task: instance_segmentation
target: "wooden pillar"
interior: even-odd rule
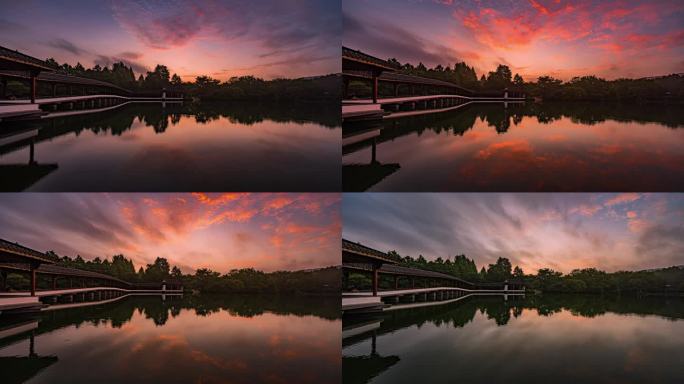
[[[349,82],[350,82],[349,78],[345,77],[343,77],[343,97],[342,95],[343,100],[348,98],[348,94]],[[182,98],[182,95],[181,96]]]
[[[379,271],[379,266],[374,264],[373,267],[372,286],[373,292],[373,296],[377,296],[378,291]]]
[[[7,275],[7,271],[4,270],[0,270],[0,279],[2,280],[0,283],[0,291],[5,291],[6,289],[6,283]]]
[[[30,72],[30,93],[31,103],[33,104],[35,103],[37,88],[37,78],[38,72],[32,72],[34,71]]]
[[[35,140],[33,137],[30,142],[29,155],[29,165],[31,165],[35,164]]]
[[[57,96],[57,85],[55,82],[52,86],[52,96],[55,97]]]
[[[399,278],[396,274],[394,277],[394,288],[397,289],[399,288]]]
[[[6,97],[7,93],[7,79],[2,78],[4,79],[1,80],[2,86],[2,96],[0,96],[4,99]]]
[[[35,354],[35,330],[32,330],[30,335],[29,344],[29,357],[34,357],[38,356]]]
[[[394,82],[393,88],[394,86],[394,96],[397,97],[398,97],[399,84],[395,83]]]
[[[36,270],[37,266],[34,264],[30,264],[31,284],[31,296],[34,297],[36,292]]]
[[[378,95],[378,74],[374,72],[373,75],[372,81],[373,81],[372,87],[372,91],[373,95],[372,96],[373,100],[373,104],[375,104],[377,103]]]
[[[57,276],[53,276],[52,279],[52,288],[55,289],[57,288]]]

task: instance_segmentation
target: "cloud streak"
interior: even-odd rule
[[[343,199],[343,236],[349,240],[361,242],[384,251],[397,250],[400,254],[416,256],[420,254],[429,259],[450,257],[463,253],[474,259],[479,267],[495,262],[498,257],[506,257],[529,273],[548,266],[566,273],[576,268],[597,267],[608,271],[645,269],[684,264],[684,245],[679,236],[684,229],[684,198],[678,194],[418,194],[376,194],[344,194]]]
[[[341,224],[339,214],[340,198],[338,194],[62,194],[31,195],[10,194],[0,199],[0,237],[43,251],[53,250],[59,254],[73,256],[80,254],[85,258],[106,257],[121,253],[132,258],[137,266],[152,262],[157,257],[167,257],[172,264],[180,265],[187,272],[197,268],[206,267],[223,272],[236,268],[252,267],[269,271],[285,269],[305,269],[339,264]]]
[[[684,5],[677,1],[611,0],[605,1],[585,0],[575,1],[555,0],[503,1],[496,0],[436,1],[400,1],[378,0],[371,3],[361,0],[344,1],[345,26],[344,43],[383,57],[395,57],[402,61],[421,61],[436,64],[450,64],[449,57],[436,58],[433,53],[473,52],[472,57],[458,55],[481,73],[493,70],[500,63],[509,63],[514,72],[518,72],[528,79],[547,74],[566,79],[576,76],[595,74],[609,78],[654,76],[684,71],[681,60],[684,50],[684,28],[681,21],[684,16]],[[399,39],[398,28],[410,34],[412,39]],[[429,49],[421,54],[422,47],[445,47],[437,51]],[[430,20],[430,27],[426,29],[424,20]]]
[[[340,3],[336,1],[312,0],[269,0],[257,1],[235,0],[112,0],[105,2],[78,2],[78,13],[60,3],[44,0],[3,4],[3,16],[0,25],[6,43],[31,55],[42,58],[53,57],[60,62],[67,62],[73,65],[78,61],[87,66],[122,61],[133,66],[138,75],[160,63],[187,80],[194,80],[194,75],[219,73],[220,80],[247,74],[243,72],[220,72],[225,68],[251,68],[254,72],[248,74],[266,78],[283,77],[302,77],[339,72],[339,49],[341,32]],[[338,60],[317,60],[306,62],[300,58],[320,58],[333,56]],[[270,64],[260,66],[267,57]],[[30,25],[22,23],[28,19],[33,20]]]

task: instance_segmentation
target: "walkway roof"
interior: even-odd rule
[[[0,261],[17,262],[27,262],[50,263],[56,263],[55,259],[43,253],[18,244],[19,243],[13,243],[3,239],[0,239]]]
[[[425,85],[442,87],[455,88],[470,93],[474,92],[472,90],[465,88],[453,83],[441,80],[419,76],[412,75],[396,72],[384,72],[378,76],[378,80],[382,82],[387,82],[405,84]],[[372,77],[368,72],[355,70],[347,70],[342,73],[346,76],[367,79],[371,79]]]
[[[475,286],[475,284],[459,278],[443,273],[420,269],[401,266],[399,265],[392,265],[384,264],[379,268],[379,273],[406,276],[429,278],[443,279],[462,282],[462,283]],[[358,270],[371,271],[370,265],[362,263],[343,263],[343,268],[354,269]]]
[[[399,69],[398,66],[378,58],[364,53],[360,51],[351,49],[343,46],[342,49],[342,63],[343,71],[348,70],[366,70],[395,71]]]
[[[396,264],[398,262],[390,258],[387,254],[369,247],[343,239],[342,240],[343,262],[346,257],[350,262],[365,261]]]
[[[46,82],[64,84],[84,85],[88,86],[101,87],[116,89],[129,93],[132,92],[131,91],[107,82],[94,79],[71,75],[58,72],[41,72],[37,77],[37,81],[42,82]],[[9,70],[0,70],[0,77],[4,76],[9,77],[25,79],[30,79],[30,75],[27,71]]]
[[[0,46],[0,69],[7,70],[21,70],[44,71],[52,71],[56,69],[52,67],[45,62],[36,58],[23,54],[15,50],[13,50]]]
[[[130,283],[106,274],[73,268],[70,268],[52,264],[41,264],[36,270],[37,273],[42,274],[55,275],[69,277],[77,277],[95,279],[113,281],[124,284],[130,285]],[[0,269],[4,268],[21,271],[29,271],[29,268],[27,264],[19,263],[0,263]]]

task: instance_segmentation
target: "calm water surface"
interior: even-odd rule
[[[161,297],[127,298],[115,303],[86,308],[54,311],[37,317],[14,320],[11,326],[5,318],[0,325],[0,330],[22,325],[37,323],[37,328],[9,338],[0,339],[0,369],[3,384],[27,381],[31,383],[245,383],[339,383],[341,371],[339,298],[252,297],[248,296],[228,297],[213,296],[209,297],[187,297],[162,301]]]
[[[344,320],[345,332],[365,326],[373,330],[343,339],[343,383],[350,383],[600,383],[684,383],[684,298],[674,299],[650,298],[646,299],[608,298],[566,295],[521,298],[504,301],[503,297],[469,298],[462,302],[424,308],[399,310],[380,317]]]
[[[339,168],[341,152],[340,147],[339,107],[333,110],[329,105],[307,104],[285,105],[222,104],[139,104],[126,105],[112,111],[20,123],[0,123],[0,190],[60,191],[263,191],[338,191],[341,181]]]
[[[344,190],[403,191],[680,191],[684,188],[684,108],[676,105],[536,104],[512,104],[495,103],[468,105],[462,109],[434,114],[385,120],[379,124],[344,126],[343,169]]]

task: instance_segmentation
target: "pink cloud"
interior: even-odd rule
[[[641,195],[636,193],[624,193],[616,196],[606,201],[605,205],[608,206],[612,206],[631,202],[635,201],[641,198]]]

